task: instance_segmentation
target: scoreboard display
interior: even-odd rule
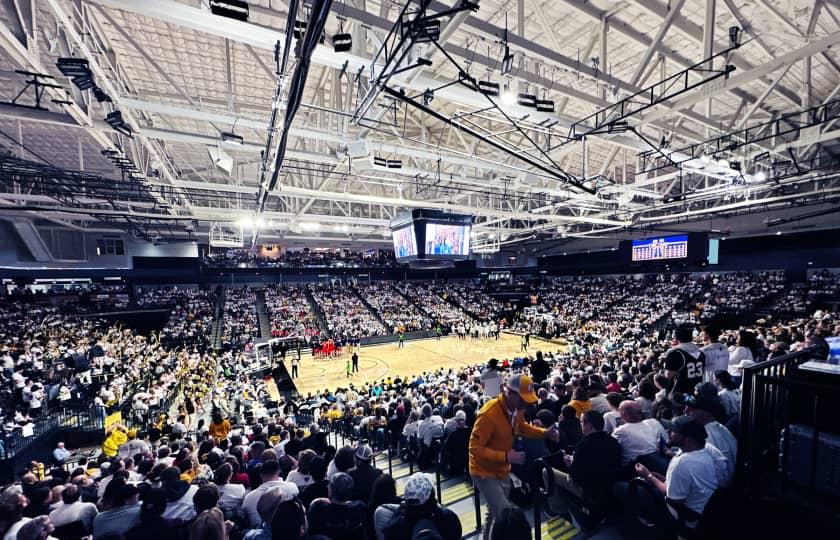
[[[631,261],[636,262],[655,261],[673,259],[682,259],[688,257],[688,235],[676,235],[638,240],[633,240],[631,250]]]

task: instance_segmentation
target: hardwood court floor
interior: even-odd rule
[[[503,333],[498,341],[494,339],[482,340],[460,340],[456,337],[444,337],[439,341],[432,339],[407,341],[404,348],[397,348],[397,342],[363,347],[359,352],[359,372],[350,377],[346,377],[347,352],[341,358],[317,359],[305,354],[302,358],[299,369],[299,377],[294,380],[299,393],[304,395],[353,383],[356,387],[366,382],[397,376],[405,377],[443,368],[457,368],[486,362],[491,358],[514,358],[520,351],[520,336]],[[562,350],[562,346],[533,337],[530,341],[529,353],[533,355],[538,349],[544,352]]]

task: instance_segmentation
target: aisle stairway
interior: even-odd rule
[[[448,478],[441,474],[440,499],[442,504],[457,515],[462,525],[462,539],[482,539],[481,531],[477,526],[475,491],[469,479],[465,477]],[[418,472],[417,466],[402,460],[395,452],[391,459],[390,468],[388,457],[389,451],[385,450],[374,454],[374,465],[394,478],[398,495],[402,497],[406,483],[412,472]],[[541,528],[541,540],[571,540],[582,532],[567,520],[556,517],[549,517],[543,514]],[[356,441],[341,434],[329,433],[328,438],[331,444],[335,444],[337,448],[346,445],[355,445]],[[486,502],[479,492],[479,508],[481,524],[485,521],[487,510]],[[533,528],[534,513],[532,508],[525,509],[525,514]],[[424,471],[435,477],[434,468]]]
[[[214,318],[211,327],[211,345],[214,350],[220,350],[224,324],[225,291],[225,288],[220,286],[219,291],[214,309]]]
[[[271,338],[271,326],[270,317],[267,311],[265,300],[264,290],[261,288],[256,290],[256,310],[258,318],[260,333],[260,337],[266,339]]]

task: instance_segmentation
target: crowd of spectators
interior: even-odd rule
[[[246,286],[239,288],[228,288],[225,294],[224,315],[224,323],[222,337],[223,349],[233,349],[244,348],[250,351],[256,338],[260,337],[260,330],[257,312],[257,299],[255,290]]]
[[[365,284],[361,284],[357,286],[358,293],[375,309],[385,325],[387,330],[392,332],[430,330],[433,322],[426,316],[412,303],[408,301],[394,289],[394,284],[387,282],[372,282]]]
[[[448,327],[454,324],[470,325],[475,321],[462,309],[446,300],[437,293],[442,289],[437,286],[424,283],[402,282],[395,287],[412,302],[425,312],[434,322]]]
[[[167,307],[171,309],[168,320],[160,332],[159,338],[162,344],[168,348],[174,348],[181,345],[188,346],[195,345],[203,352],[209,347],[210,334],[216,300],[216,295],[209,290],[196,288],[188,288],[173,286],[147,289],[138,293],[136,300],[138,307],[145,309],[163,308]]]
[[[431,291],[445,300],[451,300],[480,321],[498,321],[505,310],[505,306],[488,294],[483,291],[482,287],[478,286],[473,283],[452,283],[445,286],[433,286]]]
[[[341,249],[337,250],[313,250],[307,249],[292,251],[270,251],[261,253],[255,250],[230,248],[232,249],[214,250],[205,257],[205,263],[215,266],[229,266],[279,268],[365,268],[369,267],[384,268],[390,268],[399,266],[394,256],[393,250],[370,250],[358,252]]]
[[[271,331],[272,337],[279,338],[294,336],[303,338],[307,342],[319,339],[321,332],[316,316],[312,310],[306,295],[305,289],[301,286],[268,285],[264,288],[265,302],[271,321]]]
[[[384,335],[388,333],[382,324],[355,293],[349,288],[338,285],[328,284],[318,284],[309,287],[313,297],[323,312],[326,321],[328,333],[331,337],[345,343],[366,337]]]

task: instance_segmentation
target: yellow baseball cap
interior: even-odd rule
[[[534,385],[533,380],[528,376],[519,374],[509,377],[507,384],[508,388],[517,392],[524,401],[529,404],[537,403],[538,398],[534,390]]]

